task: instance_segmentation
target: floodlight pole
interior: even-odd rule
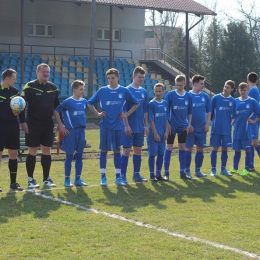
[[[91,7],[91,24],[90,43],[90,50],[89,57],[90,55],[89,69],[88,82],[88,86],[87,97],[89,98],[92,96],[93,92],[93,69],[95,65],[94,54],[94,43],[95,25],[96,7],[96,0],[92,0]]]
[[[196,23],[191,27],[189,29],[188,20],[188,13],[186,13],[186,82],[187,84],[185,88],[186,88],[186,91],[189,91],[190,89],[190,48],[189,35],[189,31],[192,29],[205,18],[204,17],[202,14],[202,18]]]

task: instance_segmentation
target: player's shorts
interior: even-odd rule
[[[163,140],[159,142],[157,142],[153,140],[148,140],[147,138],[148,151],[148,155],[152,156],[163,155],[165,150],[165,140]]]
[[[127,136],[123,130],[123,132],[122,143],[124,148],[129,148],[133,146],[140,147],[142,147],[144,144],[144,133],[132,133],[132,135],[131,136]]]
[[[233,142],[232,149],[235,150],[242,150],[249,151],[251,148],[251,141],[247,139],[234,139]]]
[[[167,140],[167,144],[173,144],[174,142],[174,138],[175,140],[176,133],[178,133],[178,143],[186,143],[187,133],[187,131],[185,130],[181,131],[183,132],[178,132],[172,131],[171,135],[169,135]]]
[[[258,139],[259,133],[259,126],[258,122],[254,124],[248,124],[249,127],[251,132],[251,140],[256,139]]]
[[[186,140],[185,148],[190,148],[194,146],[194,144],[199,147],[201,148],[205,148],[206,146],[206,133],[202,130],[201,132],[195,131],[191,133],[188,133]]]
[[[68,154],[73,154],[75,151],[79,153],[83,153],[85,145],[85,128],[76,128],[74,129],[70,129],[70,134],[63,137],[62,142],[61,149]]]
[[[110,150],[116,151],[120,151],[120,147],[122,143],[122,134],[123,130],[113,130],[102,126],[102,123],[100,126],[100,149],[104,151],[112,151]]]
[[[211,132],[210,141],[210,146],[215,147],[223,147],[225,148],[232,147],[232,140],[231,136],[221,135],[216,134],[212,133]]]
[[[51,147],[53,144],[54,139],[54,135],[53,131],[54,125],[54,124],[52,120],[47,122],[38,122],[40,121],[34,122],[27,122],[28,126],[29,132],[28,134],[25,134],[25,142],[26,146],[31,147],[39,147],[39,145],[42,145],[47,147]]]
[[[0,121],[0,151],[2,151],[5,149],[3,148],[14,150],[18,150],[20,147],[20,131],[19,124],[17,120],[12,120],[14,121]]]

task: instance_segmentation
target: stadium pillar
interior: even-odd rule
[[[20,48],[21,64],[21,84],[23,83],[24,79],[24,0],[21,0],[21,28],[20,26],[21,32],[21,39]]]
[[[90,98],[93,94],[93,69],[95,65],[94,54],[94,44],[95,26],[96,8],[96,0],[92,0],[91,5],[91,24],[90,43],[90,50],[89,57],[90,55],[89,70],[88,84],[87,97]]]
[[[113,27],[112,23],[113,19],[113,7],[111,4],[110,9],[110,47],[109,54],[110,68],[114,67],[113,66]]]
[[[189,31],[192,29],[205,18],[204,17],[202,14],[202,18],[196,23],[191,27],[189,29],[189,26],[188,21],[189,23],[188,17],[188,13],[186,13],[186,80],[187,84],[185,88],[186,88],[186,91],[189,91],[190,89],[190,48],[189,35]]]

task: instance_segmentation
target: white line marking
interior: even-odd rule
[[[248,257],[260,259],[260,255],[259,255],[239,249],[209,241],[210,240],[201,239],[196,237],[188,236],[170,231],[170,230],[162,228],[148,224],[138,221],[131,219],[115,214],[110,213],[103,211],[97,210],[93,208],[88,207],[77,204],[64,200],[43,194],[36,192],[38,191],[32,190],[27,190],[29,191],[35,195],[43,198],[48,199],[59,202],[60,203],[68,205],[71,205],[75,207],[98,214],[101,214],[112,218],[117,219],[128,222],[134,224],[138,226],[144,227],[156,230],[160,232],[163,232],[174,237],[184,239],[195,242],[199,242],[205,244],[218,248],[227,250],[232,251],[239,254],[242,254]]]

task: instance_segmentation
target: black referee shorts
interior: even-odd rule
[[[187,133],[187,131],[185,130],[180,134],[178,134],[178,143],[186,143]],[[167,144],[173,144],[175,139],[175,134],[174,136],[172,132],[171,135],[168,136],[167,140]]]
[[[29,132],[28,134],[25,134],[25,142],[26,146],[31,147],[38,147],[41,145],[48,147],[52,147],[54,139],[53,131],[54,125],[53,120],[46,122],[33,121],[27,122],[28,126]]]
[[[17,150],[20,148],[20,131],[19,124],[17,120],[13,120],[11,121],[0,121],[0,151],[3,151],[6,147],[6,149]]]

